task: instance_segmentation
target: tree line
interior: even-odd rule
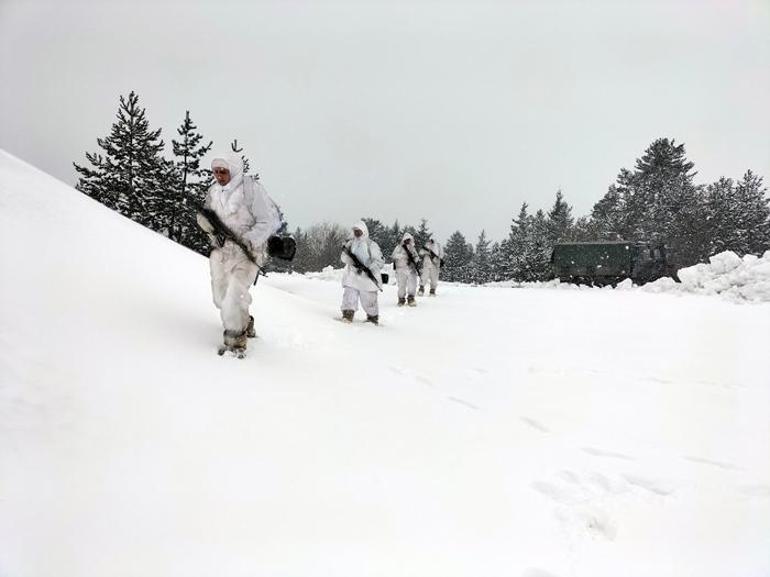
[[[687,159],[684,145],[663,137],[650,144],[632,169],[623,168],[589,215],[575,219],[561,190],[557,191],[551,209],[532,212],[526,201],[511,222],[508,236],[497,243],[489,240],[483,229],[473,245],[458,229],[444,242],[445,264],[442,275],[445,280],[473,283],[507,280],[538,281],[550,279],[550,255],[555,243],[569,241],[617,240],[665,242],[675,266],[690,266],[726,249],[741,254],[760,254],[770,248],[770,203],[762,178],[749,170],[739,179],[723,177],[712,183],[696,185],[694,163]],[[127,98],[121,96],[117,119],[107,137],[97,140],[102,153],[85,153],[90,166],[74,165],[80,176],[76,188],[109,207],[191,249],[206,255],[209,250],[206,238],[196,226],[193,206],[202,201],[212,181],[210,171],[199,163],[214,145],[205,141],[187,112],[172,142],[172,159],[164,159],[160,130],[152,130],[137,95],[132,91]],[[317,271],[329,265],[339,266],[340,245],[349,237],[349,230],[335,223],[322,223],[294,231],[298,252],[293,263],[273,263],[273,269],[302,272]],[[372,239],[378,243],[387,259],[405,232],[411,232],[419,248],[432,236],[426,218],[416,225],[385,224],[373,217],[364,218]],[[241,153],[236,140],[231,143],[231,150]],[[244,173],[249,171],[248,159],[244,157]]]

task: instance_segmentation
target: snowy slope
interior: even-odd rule
[[[259,338],[244,361],[215,356],[221,328],[210,300],[206,260],[114,214],[57,181],[4,153],[0,153],[0,562],[1,576],[475,576],[767,576],[770,572],[770,388],[767,351],[770,305],[740,306],[714,298],[625,291],[569,291],[441,286],[439,299],[421,299],[416,310],[396,309],[394,286],[382,297],[382,327],[335,323],[340,292],[337,282],[273,274],[253,289]]]

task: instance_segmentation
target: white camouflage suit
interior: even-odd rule
[[[342,284],[344,288],[341,311],[357,311],[359,300],[368,317],[378,317],[378,293],[381,281],[380,276],[384,261],[380,247],[369,236],[368,229],[364,222],[360,221],[353,226],[352,230],[359,229],[363,234],[359,237],[354,237],[346,242],[345,246],[357,257],[362,264],[370,269],[379,283],[375,284],[365,273],[360,273],[353,263],[352,259],[343,251],[341,255],[341,261],[347,265],[343,273]]]
[[[395,248],[392,254],[392,258],[398,285],[398,297],[400,301],[407,296],[414,297],[417,289],[418,272],[415,266],[420,262],[420,258],[414,245],[414,240],[411,234],[405,233],[401,241]],[[407,250],[409,250],[415,265],[410,261]],[[410,241],[407,249],[405,244],[408,239]]]
[[[431,292],[435,294],[441,266],[441,259],[443,259],[443,250],[440,244],[431,239],[425,244],[425,247],[420,249],[419,253],[423,258],[422,273],[420,283],[421,287],[421,291],[424,286],[429,284]],[[433,252],[436,256],[432,257],[429,250]]]
[[[260,266],[264,263],[266,241],[282,226],[279,211],[260,183],[250,176],[243,174],[243,164],[240,157],[230,154],[213,159],[211,166],[228,168],[231,179],[224,187],[215,182],[209,189],[203,206],[214,211],[226,226],[243,240]],[[249,309],[252,299],[249,290],[257,276],[258,268],[235,243],[228,240],[221,247],[216,240],[210,224],[199,215],[198,224],[208,233],[214,247],[210,255],[210,267],[213,302],[219,310],[226,334],[238,335],[244,333],[250,321]]]

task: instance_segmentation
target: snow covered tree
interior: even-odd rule
[[[313,265],[308,234],[299,227],[298,227],[293,234],[296,244],[296,254],[294,259],[292,262],[292,270],[301,273],[312,271],[312,265]]]
[[[211,180],[211,171],[201,166],[201,160],[212,148],[213,142],[202,144],[203,138],[190,116],[190,112],[186,111],[184,120],[177,130],[180,140],[172,140],[172,147],[175,160],[175,185],[173,190],[176,194],[170,208],[169,237],[199,252],[208,248],[207,238],[197,226],[193,204],[202,204]]]
[[[741,180],[736,183],[735,196],[739,211],[739,217],[737,229],[743,245],[737,252],[761,254],[770,248],[770,200],[766,196],[766,189],[763,185],[763,179],[749,170],[744,175]]]
[[[135,221],[161,232],[165,225],[163,214],[173,182],[173,166],[161,156],[165,144],[160,138],[161,130],[150,130],[144,107],[139,107],[139,97],[132,91],[127,98],[120,96],[120,106],[109,136],[97,140],[97,144],[105,153],[85,153],[91,167],[73,164],[80,177],[75,188]]]
[[[381,249],[383,255],[386,260],[389,260],[392,253],[397,244],[400,242],[403,232],[397,220],[396,220],[392,226],[384,228],[380,237],[380,240],[377,241]]]
[[[415,241],[415,245],[418,249],[424,246],[428,241],[431,237],[431,233],[428,227],[427,223],[427,219],[422,218],[419,226],[413,234]]]
[[[554,204],[548,213],[547,218],[547,225],[548,239],[552,247],[557,242],[569,240],[574,222],[572,215],[572,207],[564,201],[562,191],[558,189]]]
[[[503,241],[493,244],[490,251],[491,271],[492,281],[498,281],[507,280],[511,279],[510,273],[509,258],[510,252],[508,239],[504,239]]]
[[[525,233],[526,238],[521,266],[518,272],[519,276],[518,280],[530,282],[548,280],[551,274],[550,261],[551,244],[549,240],[548,222],[543,210],[538,210],[530,220]]]
[[[507,252],[507,268],[504,278],[520,281],[528,279],[530,275],[527,271],[526,257],[531,251],[531,221],[532,217],[528,214],[528,204],[524,202],[517,217],[513,219],[510,229],[508,240],[506,244]]]
[[[590,227],[585,226],[595,231],[596,239],[611,240],[622,239],[628,230],[626,224],[626,213],[624,201],[624,197],[619,188],[613,184],[609,188],[606,194],[593,207],[591,215]]]
[[[677,145],[673,139],[662,138],[654,141],[637,160],[634,171],[621,169],[615,184],[611,186],[604,198],[595,205],[592,214],[592,225],[602,238],[665,242],[670,247],[669,254],[675,262],[681,266],[690,265],[702,259],[704,254],[703,195],[702,190],[694,184],[694,164],[687,159],[684,144]]]
[[[482,230],[479,236],[473,256],[471,266],[473,283],[482,284],[491,281],[493,277],[492,266],[492,256],[490,246],[490,242],[487,238],[484,230]]]
[[[445,263],[442,269],[442,274],[444,279],[451,282],[472,282],[472,273],[471,264],[473,256],[473,250],[460,231],[455,231],[449,238],[444,250],[444,257]]]

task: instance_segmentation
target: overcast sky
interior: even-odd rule
[[[120,94],[137,91],[152,126],[162,128],[167,147],[187,108],[203,134],[222,150],[237,137],[272,196],[280,203],[292,227],[327,220],[347,225],[363,215],[415,224],[424,215],[442,239],[458,228],[473,241],[483,227],[493,239],[501,239],[524,200],[534,209],[548,208],[560,187],[578,215],[588,213],[623,166],[631,168],[651,140],[665,135],[684,143],[703,183],[724,175],[739,178],[748,167],[770,180],[770,0],[607,0],[507,2],[308,2],[287,0],[267,2],[154,2],[0,0],[0,146],[72,185],[76,180],[71,161],[80,161],[111,128]]]

